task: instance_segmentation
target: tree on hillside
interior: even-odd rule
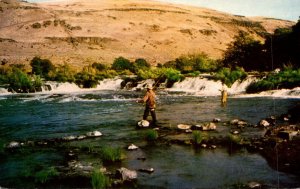
[[[115,59],[111,67],[114,70],[118,71],[122,71],[127,70],[134,71],[134,67],[132,63],[127,59],[123,57],[119,57]]]
[[[265,44],[265,49],[267,49],[267,51],[268,57],[272,58],[273,62],[273,68],[282,68],[286,65],[292,66],[296,68],[300,68],[300,21],[298,21],[298,23],[291,28],[279,28],[275,30],[274,34],[267,37]]]
[[[35,57],[31,60],[30,64],[32,68],[32,73],[36,75],[40,75],[42,77],[48,77],[48,75],[51,70],[55,70],[55,66],[52,64],[50,60],[46,59],[42,59],[39,57]]]
[[[245,71],[248,71],[259,70],[259,71],[267,69],[267,66],[265,57],[264,46],[258,41],[252,38],[248,33],[242,31],[241,30],[237,36],[236,35],[233,42],[228,46],[227,50],[224,55],[222,62],[224,66],[232,69],[236,67],[240,67],[244,68]]]

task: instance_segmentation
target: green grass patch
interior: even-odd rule
[[[95,189],[103,189],[107,188],[111,186],[111,182],[109,178],[110,177],[107,177],[104,173],[99,170],[94,170],[91,176],[91,180],[92,188]]]
[[[153,129],[146,131],[145,135],[145,139],[148,141],[153,141],[157,140],[158,136],[158,132],[155,130],[151,130]]]
[[[121,148],[117,147],[116,148],[110,147],[105,147],[101,149],[100,154],[101,152],[101,157],[104,162],[114,162],[121,161],[123,159],[124,155]]]
[[[59,174],[57,170],[53,167],[52,167],[45,169],[41,170],[36,173],[35,174],[35,182],[38,183],[46,183],[51,177],[58,176]]]
[[[204,138],[201,132],[199,131],[193,131],[192,134],[193,139],[194,143],[198,145],[202,143],[200,142],[202,142]]]

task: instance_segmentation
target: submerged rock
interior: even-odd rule
[[[154,172],[154,168],[143,168],[138,170],[141,172],[144,172],[149,173],[149,174]]]
[[[214,118],[213,121],[214,122],[216,123],[221,122],[221,119],[219,118]]]
[[[21,143],[14,141],[11,142],[5,147],[9,149],[16,148],[17,148],[21,146]]]
[[[75,136],[71,136],[73,135],[69,136],[63,137],[63,140],[68,141],[76,140],[78,138]]]
[[[250,189],[261,188],[261,184],[257,182],[250,182],[249,181],[248,186]]]
[[[89,137],[97,137],[102,136],[102,133],[99,131],[95,131],[91,132],[88,132],[86,135]]]
[[[130,170],[126,168],[122,167],[121,168],[117,170],[117,178],[118,176],[121,180],[122,178],[122,181],[132,181],[137,179],[137,172],[134,170]]]

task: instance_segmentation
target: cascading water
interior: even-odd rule
[[[191,95],[202,96],[217,96],[221,95],[221,90],[225,87],[229,95],[242,95],[246,97],[266,96],[283,97],[287,97],[300,98],[300,87],[292,89],[286,89],[266,91],[256,94],[251,94],[249,95],[245,94],[247,87],[253,82],[259,80],[254,76],[249,76],[242,81],[237,81],[229,88],[220,81],[215,81],[209,78],[209,76],[203,75],[205,76],[193,77],[186,77],[183,81],[177,82],[170,88],[163,89],[172,92],[181,92],[186,93]],[[105,79],[99,82],[96,88],[81,88],[74,83],[60,83],[51,81],[47,81],[42,87],[42,93],[73,93],[94,91],[109,90],[120,90],[123,80],[118,77],[111,79]],[[148,84],[155,85],[155,80],[150,79],[139,82],[136,87],[130,88],[125,87],[126,90],[130,90],[137,91],[142,89]],[[11,94],[6,88],[0,88],[0,95],[4,95]]]
[[[173,87],[168,90],[171,91],[177,91],[191,93],[196,95],[211,96],[215,96],[220,95],[220,91],[224,88],[224,85],[219,81],[215,81],[208,78],[198,77],[190,77],[180,82],[176,82],[173,86]],[[252,76],[249,76],[249,77],[242,81],[236,81],[229,89],[226,85],[227,90],[229,94],[240,94],[245,93],[247,86],[248,86],[253,82],[257,80],[258,79]]]

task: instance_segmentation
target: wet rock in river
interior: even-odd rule
[[[146,120],[142,120],[138,122],[137,125],[138,127],[142,128],[149,127],[150,126],[150,122]]]
[[[88,132],[86,135],[89,137],[97,137],[102,136],[102,133],[99,131],[95,131],[91,132]]]
[[[211,131],[216,130],[217,127],[216,124],[211,122],[212,123],[205,124],[202,126],[202,130],[205,131]]]
[[[269,127],[270,125],[270,123],[266,120],[261,120],[258,124],[259,127]]]
[[[141,172],[149,173],[149,174],[154,172],[154,168],[143,168],[138,170]]]
[[[129,145],[127,149],[130,150],[137,150],[138,148],[136,145],[132,144],[130,146]]]
[[[214,122],[216,123],[221,122],[221,119],[219,118],[214,118],[213,121]]]
[[[64,142],[65,141],[70,141],[78,139],[76,138],[78,137],[72,135],[70,136],[63,137]]]
[[[137,179],[137,172],[134,170],[130,170],[126,168],[123,167],[117,170],[117,177],[119,178],[123,180],[121,181],[132,181]]]
[[[243,128],[249,124],[245,121],[237,119],[234,119],[229,122],[231,123],[229,124],[234,125],[240,128]]]
[[[6,148],[11,149],[21,147],[21,143],[14,141],[10,142],[6,147]]]
[[[179,124],[178,123],[177,128],[181,130],[186,130],[191,129],[191,125],[183,124]]]
[[[250,189],[261,188],[261,184],[257,182],[250,182],[249,181],[248,186]]]

